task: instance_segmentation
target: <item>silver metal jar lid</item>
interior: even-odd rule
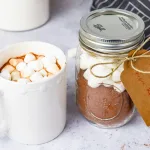
[[[125,10],[119,9],[114,9],[108,8],[106,9],[102,9],[94,11],[85,16],[81,19],[80,26],[80,30],[79,34],[80,42],[84,45],[92,49],[93,50],[100,52],[111,53],[124,53],[130,50],[135,48],[143,41],[144,37],[144,30],[145,26],[143,20],[137,15],[131,12]]]

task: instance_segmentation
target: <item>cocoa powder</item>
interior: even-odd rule
[[[113,87],[106,87],[103,85],[102,85],[97,88],[90,88],[92,87],[88,86],[87,81],[83,76],[84,71],[82,70],[79,71],[77,82],[77,103],[81,112],[85,117],[86,118],[92,122],[97,124],[102,127],[115,127],[125,124],[132,115],[134,106],[127,92],[125,91],[121,93],[117,92]]]

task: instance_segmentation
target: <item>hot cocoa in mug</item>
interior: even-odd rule
[[[1,74],[0,79],[1,106],[2,104],[3,124],[5,121],[7,132],[8,137],[21,143],[28,144],[41,144],[50,141],[59,135],[63,131],[66,121],[66,58],[63,52],[58,48],[50,44],[45,43],[41,42],[25,42],[12,45],[0,52],[0,70]]]

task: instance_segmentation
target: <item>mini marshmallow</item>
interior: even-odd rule
[[[24,59],[24,62],[27,63],[28,63],[32,61],[36,60],[36,57],[31,53],[28,54],[27,53]]]
[[[100,78],[96,77],[91,74],[88,80],[90,80],[97,83],[105,83],[103,82],[109,78]]]
[[[88,85],[93,88],[96,88],[100,86],[100,83],[94,82],[90,80],[88,80]]]
[[[112,72],[112,69],[109,68],[104,65],[98,65],[92,68],[92,73],[93,71],[94,75],[99,76],[106,76]]]
[[[10,73],[16,69],[14,67],[10,65],[6,65],[2,70],[2,71],[6,70],[10,71],[8,72]]]
[[[56,63],[56,57],[52,55],[47,55],[45,58],[49,60],[50,63]]]
[[[11,80],[14,81],[18,81],[16,80],[20,79],[20,72],[19,72],[16,70],[12,72],[11,75]]]
[[[21,59],[13,59],[13,58],[9,60],[9,62],[12,66],[16,67],[18,64],[19,63],[24,61]]]
[[[125,88],[122,82],[118,83],[114,83],[114,88],[117,92],[121,93],[125,91]]]
[[[18,63],[18,65],[16,67],[17,70],[20,71],[25,70],[23,69],[27,66],[25,62],[22,62]]]
[[[20,78],[20,80],[19,78],[17,82],[25,84],[32,82],[28,79],[24,78]]]
[[[28,67],[25,67],[21,72],[21,76],[25,78],[28,77],[29,77],[36,72],[32,69]]]
[[[85,53],[83,53],[80,57],[80,67],[83,71],[84,70],[91,67],[93,65],[100,62],[101,60],[97,58],[99,57],[93,57]]]
[[[105,66],[111,69],[115,69],[117,67],[116,63],[111,63],[113,64],[106,64]]]
[[[98,57],[94,57],[90,56],[89,60],[87,61],[88,65],[88,69],[89,68],[93,65],[101,62],[100,58],[99,60]]]
[[[7,70],[3,70],[0,74],[1,77],[8,80],[11,80],[11,76],[9,71]]]
[[[36,71],[38,71],[42,69],[43,69],[43,64],[41,60],[34,60],[36,61],[32,61],[28,63],[28,67]]]
[[[39,72],[38,72],[36,72],[30,76],[30,80],[33,82],[39,81],[44,78],[43,77]]]
[[[88,79],[88,85],[94,88],[98,87],[98,86],[104,82],[104,81],[108,79],[106,78],[98,78],[94,76],[91,74],[90,75]]]
[[[113,58],[103,57],[98,57],[99,60],[100,58],[100,62],[103,63],[111,63],[115,61]]]
[[[88,63],[89,59],[89,56],[87,54],[84,54],[80,55],[80,68],[83,70],[87,69],[89,67]]]
[[[114,82],[118,82],[122,80],[120,78],[121,72],[117,70],[114,72],[113,71],[112,77],[111,77]]]
[[[39,71],[39,74],[40,72],[43,77],[46,76],[47,76],[47,71],[46,73],[45,69],[43,69]]]
[[[49,64],[46,68],[46,70],[50,73],[55,74],[60,71],[59,70],[59,69],[57,65],[55,64]]]
[[[114,85],[114,82],[110,79],[108,79],[104,81],[103,84],[105,87],[110,87]]]
[[[55,64],[56,62],[56,58],[53,56],[49,56],[47,57],[47,56],[42,59],[41,60],[45,68],[46,68],[51,64]]]
[[[88,80],[90,77],[90,73],[91,75],[90,70],[91,69],[87,69],[84,73],[83,75],[86,80]]]

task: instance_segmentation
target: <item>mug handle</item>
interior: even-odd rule
[[[7,132],[7,126],[5,118],[5,114],[4,111],[5,113],[4,108],[4,96],[3,98],[4,94],[3,91],[0,90],[0,137],[2,138],[6,136]]]

